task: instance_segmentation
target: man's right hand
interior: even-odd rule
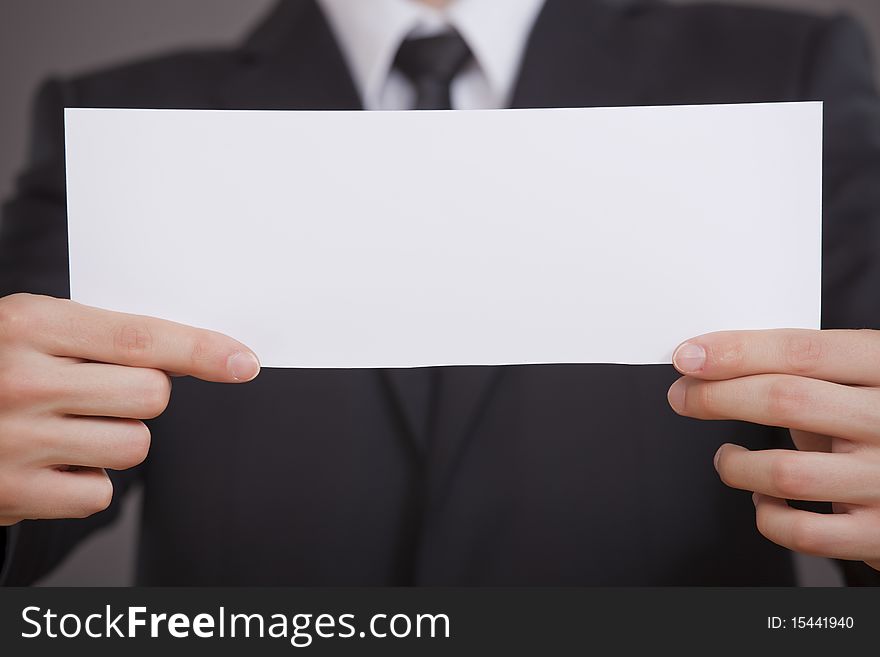
[[[21,294],[0,298],[0,527],[28,519],[82,518],[105,509],[111,501],[113,489],[105,469],[122,470],[136,466],[146,458],[150,444],[150,431],[141,420],[156,418],[166,409],[172,388],[169,374],[188,375],[212,382],[239,383],[255,379],[261,367],[252,350],[224,335],[162,320],[95,309],[66,300]]]

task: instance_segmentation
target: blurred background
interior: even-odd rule
[[[275,0],[57,0],[0,0],[0,76],[3,92],[0,96],[0,199],[8,197],[26,149],[29,107],[37,83],[50,75],[63,75],[172,49],[236,43]],[[121,523],[83,543],[60,568],[44,581],[43,585],[128,585],[132,580],[140,498],[137,492],[127,500]],[[880,0],[724,0],[728,4],[767,5],[814,12],[848,12],[860,18],[873,37],[880,72]],[[821,559],[799,558],[801,584],[835,586],[842,581],[832,565]]]

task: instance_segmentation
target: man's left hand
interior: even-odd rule
[[[669,403],[678,414],[704,420],[739,420],[790,429],[797,450],[782,449],[751,451],[735,444],[724,444],[715,455],[715,466],[723,482],[731,487],[754,492],[758,530],[771,541],[798,552],[840,559],[863,561],[880,571],[880,331],[864,330],[846,331],[775,330],[713,333],[690,340],[678,347],[673,358],[676,369],[685,376],[674,383],[668,393]],[[786,500],[832,502],[834,514],[820,514],[792,508]]]

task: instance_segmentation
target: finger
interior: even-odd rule
[[[19,494],[15,500],[18,507],[24,511],[20,515],[30,519],[84,518],[104,510],[110,505],[113,493],[113,485],[106,473],[99,469],[88,469],[66,472],[46,469],[19,488]]]
[[[781,373],[821,379],[852,385],[880,385],[880,331],[864,330],[845,330],[823,331],[785,329],[781,330],[724,332],[709,334],[687,341],[678,347],[673,356],[673,363],[682,374],[710,380],[720,380],[765,373]]]
[[[181,373],[209,381],[233,383],[252,380],[259,374],[259,363],[252,351],[239,342],[219,333],[154,318],[113,312],[89,307],[66,300],[27,295],[15,295],[0,300],[0,329],[12,339],[21,339],[52,355]]]
[[[741,420],[769,426],[775,426],[835,436],[859,442],[876,443],[880,440],[880,392],[872,389],[850,387],[813,379],[786,375],[757,375],[748,377],[721,381],[703,381],[689,377],[683,377],[674,383],[668,393],[669,403],[677,413],[693,418],[711,420]]]
[[[60,389],[55,397],[55,408],[60,412],[70,415],[141,419],[152,419],[164,412],[170,400],[172,386],[170,377],[161,370],[94,363],[80,363],[62,367]]]
[[[778,498],[791,500],[837,502],[866,505],[880,502],[880,467],[853,455],[779,450],[750,451],[740,446],[727,444],[720,448],[715,459],[716,468],[723,482],[730,487],[760,493]]]
[[[16,367],[0,372],[4,401],[7,407],[25,409],[30,416],[38,412],[145,419],[156,417],[163,412],[169,401],[171,389],[171,379],[160,370],[60,359],[33,352],[29,357],[25,357]]]
[[[817,452],[832,452],[832,438],[829,436],[796,429],[790,431],[794,444],[799,450]]]
[[[124,470],[134,467],[145,460],[150,447],[151,435],[147,426],[140,421],[103,418],[71,417],[51,416],[37,420],[30,418],[17,424],[4,423],[4,433],[16,436],[19,453],[26,451],[27,457],[21,462],[38,467],[75,466]]]
[[[858,513],[844,514],[820,514],[794,509],[781,499],[756,493],[754,496],[757,526],[760,533],[773,542],[800,553],[839,559],[865,561],[878,558],[878,546],[880,542],[880,524],[872,518],[862,518]]]

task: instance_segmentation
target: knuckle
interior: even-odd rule
[[[770,417],[775,419],[781,424],[787,424],[801,415],[810,402],[810,398],[807,388],[792,378],[783,378],[775,380],[769,385],[766,395],[767,410]]]
[[[54,432],[45,429],[42,423],[38,422],[27,416],[22,417],[18,415],[6,415],[0,418],[0,462],[13,463],[44,463],[57,449],[58,439]]]
[[[798,374],[806,374],[814,371],[819,363],[823,353],[822,343],[818,336],[808,332],[792,334],[784,339],[782,347],[784,361],[791,372]]]
[[[163,372],[156,370],[143,370],[143,380],[138,395],[147,419],[155,418],[163,413],[170,402],[171,386],[170,378]]]
[[[739,483],[729,470],[719,461],[718,473],[719,477],[723,484],[727,486],[732,488],[736,488],[738,483]]]
[[[97,498],[99,512],[100,511],[106,510],[112,503],[114,495],[114,489],[113,484],[109,477],[105,477],[103,480],[103,485],[98,495],[98,500]]]
[[[709,347],[707,356],[710,363],[728,370],[738,370],[745,363],[746,357],[746,347],[743,339],[733,339]]]
[[[206,363],[214,359],[221,350],[222,346],[218,337],[208,332],[202,332],[193,338],[190,349],[190,364],[194,370],[198,370],[204,367]]]
[[[123,359],[138,361],[149,355],[151,353],[153,345],[153,338],[148,328],[144,324],[131,323],[124,324],[114,329],[113,339],[115,348],[117,352]]]
[[[777,496],[787,499],[800,499],[804,496],[809,485],[806,469],[796,453],[779,455],[772,463],[770,467],[770,479]]]
[[[199,336],[193,340],[191,351],[191,360],[194,362],[200,362],[210,357],[212,351],[209,339],[203,336]]]
[[[769,539],[774,541],[774,537],[771,524],[770,524],[768,515],[765,510],[759,505],[756,511],[756,526],[760,534]]]
[[[22,338],[30,334],[30,327],[37,299],[36,295],[17,293],[0,299],[0,331],[5,338],[10,339]]]
[[[121,451],[120,469],[127,469],[132,468],[142,463],[147,458],[151,445],[151,434],[149,428],[142,422],[132,422],[130,430],[124,441],[124,446]]]
[[[722,482],[729,487],[736,488],[740,482],[730,467],[727,466],[729,465],[725,454],[726,450],[723,449],[718,461],[718,475]]]
[[[0,400],[3,406],[12,407],[26,406],[43,401],[52,396],[45,383],[38,375],[37,370],[10,366],[0,371]]]
[[[19,450],[20,436],[13,423],[9,422],[4,418],[0,418],[0,463],[10,463]]]
[[[112,481],[105,475],[95,487],[95,489],[87,498],[84,502],[80,517],[87,517],[106,510],[112,502],[114,491]]]
[[[19,391],[15,377],[9,368],[0,368],[0,404],[5,407],[11,405],[18,397]]]
[[[23,503],[23,492],[25,488],[19,477],[12,473],[5,472],[0,475],[0,514],[14,517],[20,514]]]
[[[880,330],[868,328],[861,328],[857,329],[852,329],[852,331],[855,336],[858,343],[872,346],[875,348],[880,348]],[[868,353],[876,354],[876,351],[872,351]]]
[[[701,382],[692,385],[686,397],[686,406],[688,410],[697,414],[705,416],[710,416],[715,414],[718,409],[718,392],[717,387],[714,383],[708,382]]]
[[[788,547],[797,552],[808,554],[823,554],[825,542],[819,529],[813,519],[805,515],[799,515],[792,519],[790,527],[790,543]]]

